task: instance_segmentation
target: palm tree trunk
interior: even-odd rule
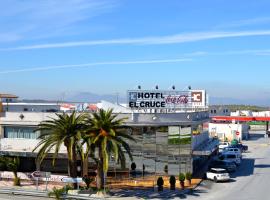
[[[75,147],[72,147],[72,155],[71,157],[71,152],[68,151],[68,175],[73,178],[76,178],[77,176],[77,161]],[[77,183],[74,183],[73,186],[75,188],[77,188]]]
[[[83,170],[82,168],[83,174],[81,175],[85,176],[88,176],[88,154],[82,162],[83,168]]]
[[[103,159],[101,147],[99,147],[99,159],[97,167],[97,189],[100,190],[104,188],[104,178],[103,163]]]

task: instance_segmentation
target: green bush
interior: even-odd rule
[[[185,180],[185,174],[184,173],[180,173],[179,176],[179,180],[180,182],[184,182]]]
[[[82,179],[86,185],[87,187],[88,190],[92,181],[93,182],[94,179],[88,176],[84,176]]]
[[[188,138],[180,138],[182,139],[176,138],[172,138],[168,139],[168,144],[173,145],[177,145],[181,144],[182,145],[187,144],[191,144],[191,137],[186,137]]]
[[[190,180],[189,181],[192,179],[192,175],[191,172],[187,172],[185,176],[186,180]]]
[[[58,190],[55,186],[52,191],[48,193],[49,198],[50,197],[54,197],[56,200],[60,200],[62,195],[65,193],[65,188],[64,187],[59,189]]]

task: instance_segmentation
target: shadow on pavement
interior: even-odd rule
[[[242,161],[241,165],[237,168],[236,172],[235,172],[231,174],[231,178],[235,178],[241,176],[249,176],[253,174],[254,173],[254,169],[255,165],[254,166],[255,160],[256,159],[247,158],[243,158]]]
[[[164,200],[177,198],[184,199],[188,197],[186,196],[200,196],[201,193],[206,193],[206,191],[202,190],[188,190],[184,192],[179,190],[171,191],[173,190],[165,190],[161,192],[159,192],[151,190],[134,189],[132,190],[121,190],[111,194],[112,196],[121,197],[134,197],[138,198],[155,199],[162,199]]]
[[[261,133],[250,133],[249,135],[249,139],[247,140],[251,141],[258,140],[261,138],[264,138],[265,135]]]
[[[256,168],[270,168],[270,164],[258,164],[253,166]]]

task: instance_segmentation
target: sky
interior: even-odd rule
[[[202,1],[194,0],[171,0],[167,1],[157,0],[68,0],[64,1],[48,0],[10,0],[0,2],[0,76],[1,92],[16,94],[22,98],[35,99],[59,99],[64,94],[74,94],[82,92],[90,92],[98,94],[118,94],[125,96],[127,90],[134,89],[139,85],[144,89],[152,89],[158,84],[160,89],[169,89],[173,85],[179,90],[185,90],[189,85],[194,89],[206,89],[210,96],[222,98],[262,100],[270,100],[270,0],[206,0]]]

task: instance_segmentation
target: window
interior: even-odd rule
[[[16,138],[33,139],[37,139],[38,135],[39,137],[39,132],[34,132],[35,128],[33,127],[4,127],[4,138]]]

